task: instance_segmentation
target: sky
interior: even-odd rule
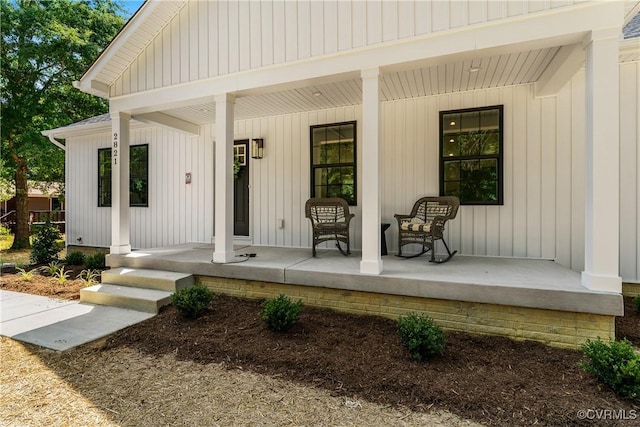
[[[127,13],[126,19],[127,18],[128,19],[137,11],[144,1],[142,0],[123,0],[122,3],[124,8]]]

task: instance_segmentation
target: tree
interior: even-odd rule
[[[120,29],[124,23],[121,4],[113,0],[0,0],[2,43],[0,50],[1,151],[0,155],[1,175],[14,181],[17,204],[16,210],[17,220],[13,249],[29,248],[27,179],[52,182],[64,178],[64,153],[39,133],[43,130],[62,126],[109,110],[106,101],[73,89],[72,82],[77,80]]]

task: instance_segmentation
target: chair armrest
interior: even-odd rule
[[[446,223],[450,218],[446,216],[435,216],[432,221],[431,224],[431,233],[437,235],[442,235]]]

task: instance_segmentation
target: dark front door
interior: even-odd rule
[[[249,140],[234,141],[234,231],[234,235],[241,236],[249,236],[249,151]]]

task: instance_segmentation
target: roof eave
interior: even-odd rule
[[[142,5],[110,42],[89,68],[82,76],[79,81],[74,83],[75,87],[84,92],[104,98],[109,98],[109,92],[110,82],[102,82],[96,78],[104,66],[109,63],[131,36],[149,16],[153,15],[157,8],[161,5],[161,1],[145,1]]]

